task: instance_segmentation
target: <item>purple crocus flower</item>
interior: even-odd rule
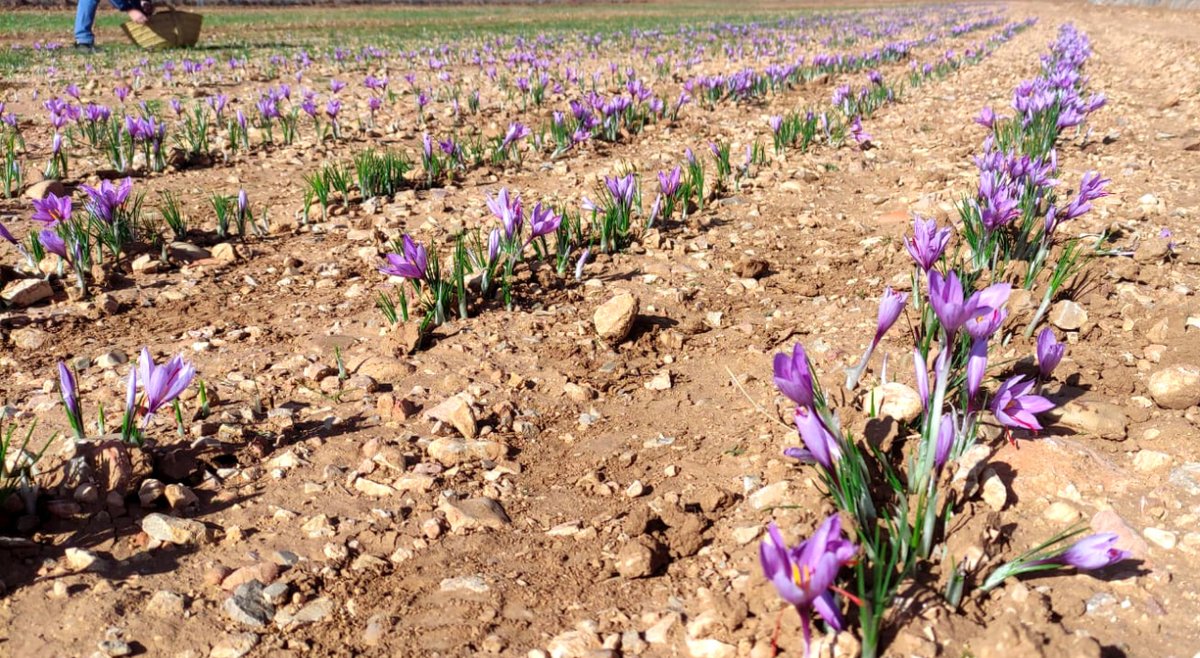
[[[810,370],[806,353],[802,345],[798,343],[794,346],[791,356],[785,353],[779,353],[775,355],[773,363],[773,379],[780,392],[800,406],[812,407],[814,402],[814,386],[812,374]]]
[[[143,347],[138,363],[138,379],[145,397],[144,404],[146,411],[144,427],[161,407],[177,399],[192,381],[196,373],[194,366],[183,359],[182,355],[176,355],[162,365],[156,365],[148,349]]]
[[[72,421],[73,426],[82,427],[82,414],[75,377],[63,361],[57,363],[59,376],[61,398],[65,409]]]
[[[987,305],[980,308],[975,316],[967,320],[964,326],[973,339],[967,362],[967,380],[968,399],[973,399],[981,384],[986,371],[989,340],[1007,318],[1007,310],[993,306],[991,304],[1003,305],[1007,300],[1008,288],[993,294],[990,299],[984,301]],[[1004,299],[1000,299],[1001,291]]]
[[[531,231],[530,240],[537,237],[554,233],[557,231],[562,220],[562,216],[555,213],[552,207],[545,205],[538,202],[532,210],[530,220],[530,229]]]
[[[681,167],[676,166],[669,172],[658,172],[658,178],[662,195],[669,198],[674,196],[680,187],[681,175]]]
[[[327,101],[325,110],[328,117],[336,120],[341,107],[341,101],[338,99],[331,99]]]
[[[1080,570],[1091,570],[1103,568],[1129,558],[1131,554],[1127,551],[1114,547],[1119,537],[1114,533],[1098,533],[1084,538],[1078,541],[1058,556],[1049,560],[1073,567]]]
[[[181,354],[177,354],[162,365],[156,365],[150,354],[150,349],[143,347],[138,363],[138,381],[142,386],[142,392],[145,396],[146,424],[150,424],[150,418],[164,405],[175,400],[192,382],[192,378],[196,377],[196,367],[184,360]]]
[[[62,237],[57,231],[48,228],[42,230],[38,235],[38,239],[43,248],[48,252],[55,254],[64,259],[69,260],[67,245]]]
[[[495,217],[501,220],[505,230],[505,237],[510,240],[520,233],[523,222],[523,210],[519,195],[511,195],[506,188],[501,188],[495,199],[489,195],[485,195],[486,204]]]
[[[532,133],[526,126],[518,122],[514,122],[509,125],[504,138],[500,146],[501,151],[508,148],[511,145]]]
[[[86,185],[80,185],[89,197],[88,209],[93,216],[106,222],[112,222],[114,211],[122,206],[129,197],[132,187],[132,180],[128,177],[115,186],[111,181],[103,180],[97,189]]]
[[[237,196],[236,203],[236,207],[239,217],[245,217],[248,209],[248,197],[247,193],[244,189],[240,189]]]
[[[1035,415],[1053,408],[1055,405],[1044,397],[1030,393],[1034,383],[1032,380],[1026,380],[1024,376],[1014,376],[1003,383],[997,391],[991,405],[991,410],[999,422],[1009,428],[1022,428],[1038,432],[1042,428]]]
[[[904,238],[906,248],[915,262],[923,271],[929,272],[940,258],[948,243],[950,236],[950,227],[938,229],[936,219],[923,219],[919,216],[914,218],[913,225],[913,236]]]
[[[60,197],[50,192],[45,199],[36,199],[32,201],[34,212],[31,219],[42,223],[48,227],[52,227],[58,224],[69,220],[72,213],[72,201],[69,195]]]
[[[917,390],[922,402],[922,408],[928,407],[929,395],[929,376],[926,362],[919,348],[914,348],[913,353],[914,367]]]
[[[992,129],[997,118],[996,114],[991,107],[984,107],[974,122],[989,129]]]
[[[501,229],[495,227],[489,234],[487,253],[488,263],[494,263],[499,255],[501,243]]]
[[[996,284],[976,293],[965,299],[961,281],[955,271],[950,271],[945,277],[936,271],[930,271],[929,300],[940,322],[948,335],[952,336],[972,317],[986,314],[1005,303],[1011,286],[1007,284]]]
[[[898,293],[893,291],[889,285],[885,290],[880,302],[877,318],[877,328],[873,342],[878,343],[899,317],[902,312],[909,297],[908,293]]]
[[[20,243],[7,228],[3,223],[0,223],[0,238],[14,245],[19,245]]]
[[[1065,350],[1065,344],[1057,341],[1053,331],[1050,327],[1046,327],[1038,334],[1036,346],[1036,355],[1040,374],[1043,380],[1048,379],[1063,357]]]
[[[778,134],[783,124],[783,117],[779,115],[773,115],[768,118],[768,123],[770,128],[774,134]]]
[[[137,393],[138,385],[137,368],[135,364],[131,364],[130,371],[127,381],[127,391],[125,409],[125,417],[129,423],[129,427],[132,428],[132,420],[136,414],[137,410]]]
[[[835,632],[842,629],[842,618],[833,596],[833,591],[840,591],[833,585],[841,568],[852,561],[858,548],[843,536],[839,517],[835,514],[827,518],[809,539],[794,547],[788,547],[778,527],[772,522],[768,528],[768,536],[760,545],[760,558],[764,573],[782,598],[795,607],[800,615],[807,658],[811,643],[811,613],[815,610]]]
[[[636,190],[636,179],[633,174],[629,174],[623,177],[605,177],[605,184],[615,203],[623,207],[628,208],[632,207]]]
[[[895,293],[889,285],[885,290],[880,302],[877,319],[877,328],[872,341],[864,354],[862,359],[856,367],[847,368],[847,377],[846,386],[847,390],[853,390],[866,367],[873,353],[881,339],[896,321],[903,310],[908,298],[908,293]]]
[[[826,426],[819,415],[811,407],[800,405],[795,409],[794,421],[805,448],[789,448],[784,451],[784,455],[806,462],[816,462],[829,473],[833,473],[836,462],[840,460],[842,452],[839,440]]]
[[[956,437],[955,424],[955,416],[951,413],[946,413],[942,417],[935,443],[935,455],[934,459],[935,467],[940,470],[948,459]]]
[[[378,271],[390,276],[394,276],[416,280],[424,279],[427,269],[427,251],[424,246],[412,240],[410,236],[403,235],[403,254],[390,253],[386,255],[389,264]]]

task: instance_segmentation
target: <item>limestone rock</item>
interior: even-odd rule
[[[627,337],[636,319],[639,309],[639,299],[630,293],[621,293],[603,304],[596,309],[593,318],[594,325],[598,335],[603,339],[612,343],[619,343]]]
[[[29,278],[14,281],[5,286],[0,294],[0,298],[10,305],[17,307],[26,307],[53,297],[53,291],[49,283],[43,279]]]
[[[496,441],[482,440],[465,440],[454,437],[444,437],[432,440],[426,449],[430,457],[445,466],[450,467],[466,462],[486,460],[497,461],[505,456],[507,449],[505,445]]]
[[[1088,315],[1081,305],[1071,300],[1062,300],[1054,305],[1051,309],[1048,318],[1051,324],[1066,331],[1078,331],[1088,320]]]
[[[479,497],[458,501],[444,501],[439,508],[444,513],[452,531],[456,531],[481,528],[500,529],[512,522],[500,504],[495,499],[484,497]]]
[[[192,545],[197,544],[204,540],[207,534],[207,529],[204,524],[198,521],[168,516],[160,513],[152,513],[143,518],[141,525],[143,531],[152,538],[161,541],[181,545]]]
[[[1160,407],[1168,409],[1183,409],[1200,404],[1200,368],[1190,364],[1181,364],[1157,371],[1150,377],[1148,387],[1152,398]]]
[[[473,439],[477,434],[477,421],[469,403],[459,395],[449,397],[440,404],[426,411],[424,415],[429,418],[449,424],[456,428],[462,436],[468,439]]]
[[[902,423],[907,423],[916,419],[921,413],[923,406],[919,394],[909,386],[898,382],[889,382],[874,389],[863,399],[864,413],[869,413],[873,404],[878,416],[894,418]]]

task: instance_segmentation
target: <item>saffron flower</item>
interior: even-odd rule
[[[1037,432],[1042,428],[1035,415],[1053,408],[1055,405],[1044,397],[1029,392],[1035,382],[1022,376],[1014,376],[1003,383],[997,391],[991,405],[991,410],[1001,424],[1011,428],[1022,428]]]
[[[403,235],[403,254],[390,253],[385,256],[388,261],[388,266],[380,268],[380,272],[390,276],[394,276],[416,280],[424,279],[427,269],[427,251],[424,246],[412,240],[410,236]]]
[[[557,231],[562,220],[562,216],[555,213],[552,207],[544,205],[539,202],[533,208],[530,219],[530,229],[531,231],[530,240],[537,237],[555,233]]]
[[[1046,327],[1037,336],[1036,355],[1040,374],[1043,379],[1048,379],[1063,357],[1065,350],[1065,344],[1058,342],[1051,328]]]
[[[11,244],[16,245],[20,244],[18,241],[4,224],[0,222],[0,238],[7,242]]]
[[[523,222],[523,210],[519,195],[511,195],[506,188],[501,188],[496,197],[485,195],[486,204],[493,215],[500,219],[505,230],[505,237],[510,240],[514,239],[520,232]]]
[[[663,196],[668,198],[674,196],[680,187],[681,175],[681,168],[677,165],[669,172],[658,172],[658,178],[660,185],[660,190]]]
[[[773,365],[773,379],[780,392],[800,406],[812,408],[814,401],[814,385],[805,350],[802,345],[798,343],[794,347],[792,354],[780,353],[775,355]]]
[[[58,368],[61,399],[70,424],[78,439],[84,439],[83,429],[82,410],[78,394],[78,389],[74,375],[64,362],[58,361]]]
[[[944,276],[932,270],[929,274],[929,301],[947,334],[951,337],[972,317],[988,313],[1005,302],[1011,287],[1007,284],[996,284],[973,294],[969,297],[965,297],[961,281],[953,270]]]
[[[32,201],[34,212],[31,219],[43,223],[49,228],[70,219],[72,212],[72,201],[69,195],[60,197],[50,192],[45,199],[36,199]]]
[[[950,236],[950,228],[946,227],[939,229],[935,219],[925,220],[919,217],[915,217],[913,223],[913,236],[904,238],[906,248],[916,264],[925,272],[929,272],[941,257],[948,243]]]
[[[1078,541],[1053,560],[1064,565],[1071,566],[1079,570],[1092,570],[1107,567],[1130,557],[1130,552],[1114,547],[1119,537],[1114,533],[1098,533],[1084,538]]]
[[[885,290],[879,306],[877,321],[877,329],[873,339],[858,366],[847,369],[846,389],[851,390],[855,387],[871,356],[882,338],[896,321],[903,309],[908,299],[908,293],[895,293],[889,285]]]
[[[956,436],[955,425],[955,416],[951,413],[946,413],[942,417],[935,443],[935,455],[934,459],[935,467],[940,470],[948,459],[954,444]]]
[[[632,206],[636,190],[636,179],[633,174],[629,174],[623,177],[605,177],[605,183],[608,190],[614,201],[619,205],[628,208]]]
[[[163,406],[176,400],[192,381],[196,373],[194,366],[183,360],[182,355],[177,355],[161,365],[156,365],[148,349],[143,347],[137,366],[137,379],[142,389],[146,414],[143,426],[147,425],[155,413]]]
[[[784,451],[784,455],[806,462],[815,462],[832,475],[836,462],[840,460],[842,452],[839,440],[825,425],[821,418],[813,408],[801,405],[795,409],[794,420],[805,448],[789,448]]]
[[[530,135],[531,131],[525,126],[518,122],[512,122],[508,128],[504,138],[500,146],[500,150],[506,149],[511,145],[523,138]]]
[[[55,254],[64,259],[69,260],[68,255],[68,248],[63,238],[57,231],[48,228],[41,231],[38,235],[38,239],[40,243],[46,251]]]
[[[809,539],[794,547],[788,547],[775,523],[769,525],[768,536],[760,545],[760,559],[764,573],[784,600],[796,607],[800,615],[805,644],[805,657],[811,646],[811,616],[814,609],[834,631],[840,631],[844,624],[832,594],[840,590],[833,585],[841,568],[852,561],[858,549],[843,535],[839,518],[836,514],[827,518]]]
[[[114,212],[123,205],[130,195],[133,181],[127,177],[118,185],[114,185],[111,181],[105,180],[101,181],[99,188],[95,188],[85,185],[80,186],[86,192],[89,198],[88,209],[93,216],[107,223],[112,221]]]

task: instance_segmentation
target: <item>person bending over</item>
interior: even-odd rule
[[[75,22],[75,45],[76,49],[91,51],[95,49],[95,41],[93,31],[93,26],[98,6],[100,0],[78,0],[77,12]],[[147,23],[149,17],[153,12],[153,7],[150,0],[109,0],[113,7],[126,13],[133,22],[141,24]]]

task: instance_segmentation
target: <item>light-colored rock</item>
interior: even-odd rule
[[[550,658],[584,658],[593,649],[599,648],[600,644],[595,634],[577,630],[571,630],[559,634],[552,638],[547,645]]]
[[[193,545],[201,542],[207,537],[207,530],[204,524],[198,521],[168,516],[160,513],[152,513],[143,518],[141,525],[142,530],[149,536],[160,541],[181,545]]]
[[[219,262],[226,263],[236,262],[240,257],[238,252],[234,245],[230,243],[219,243],[212,248],[212,258]]]
[[[1165,549],[1170,550],[1176,546],[1177,538],[1176,534],[1170,531],[1154,527],[1146,527],[1143,532],[1143,536],[1148,540],[1158,546]]]
[[[994,511],[1000,511],[1004,508],[1008,501],[1008,490],[1004,483],[993,469],[989,468],[984,470],[981,478],[982,488],[982,497],[985,503]]]
[[[146,606],[146,611],[151,614],[163,618],[180,620],[185,610],[186,600],[182,595],[166,590],[159,590],[151,597]]]
[[[186,263],[207,259],[213,256],[208,250],[187,242],[177,241],[168,244],[168,254],[174,260]]]
[[[1189,364],[1180,364],[1157,371],[1149,379],[1148,387],[1152,398],[1158,406],[1168,409],[1183,409],[1200,404],[1200,367]]]
[[[1133,462],[1134,466],[1138,471],[1147,472],[1157,470],[1171,465],[1172,458],[1169,454],[1162,452],[1150,450],[1140,450],[1134,455]]]
[[[438,508],[443,512],[452,531],[456,531],[483,528],[500,529],[512,522],[502,507],[496,500],[485,497],[479,497],[458,501],[444,501]]]
[[[1080,513],[1071,504],[1061,501],[1056,501],[1046,508],[1043,515],[1046,519],[1065,526],[1075,522],[1080,517]]]
[[[35,327],[30,326],[15,329],[8,335],[16,348],[24,350],[32,351],[41,349],[46,343],[49,338],[49,333]]]
[[[468,439],[474,439],[477,434],[477,420],[469,403],[460,396],[451,396],[440,404],[426,411],[424,415],[429,418],[449,424],[457,429],[462,436]]]
[[[373,497],[385,497],[390,496],[396,493],[396,489],[391,486],[363,477],[359,477],[354,480],[354,488],[365,495]]]
[[[0,293],[0,299],[12,306],[19,307],[26,307],[48,299],[52,297],[53,291],[49,283],[45,279],[31,278],[16,280],[6,285]]]
[[[1067,402],[1047,412],[1047,417],[1054,419],[1057,424],[1084,434],[1111,440],[1125,440],[1127,433],[1128,419],[1122,408],[1117,405],[1081,397]]]
[[[1069,300],[1062,300],[1052,306],[1048,318],[1051,324],[1065,331],[1077,331],[1087,323],[1088,315],[1085,309],[1075,301]]]
[[[618,572],[622,577],[629,579],[645,578],[653,575],[657,567],[662,550],[657,541],[649,537],[641,536],[625,544],[620,551],[616,558],[615,565]]]
[[[695,639],[691,638],[687,638],[686,643],[689,654],[693,658],[734,658],[737,654],[737,649],[734,645],[728,644],[712,638]]]
[[[67,191],[60,181],[53,179],[49,179],[40,181],[31,185],[25,190],[24,195],[27,199],[36,200],[43,200],[52,194],[59,197],[67,196]]]
[[[459,592],[477,594],[487,593],[490,589],[485,579],[481,575],[475,574],[474,575],[460,576],[444,579],[440,581],[439,588],[440,592],[446,592],[450,593]]]
[[[426,449],[429,456],[444,466],[451,467],[466,462],[486,460],[497,461],[503,458],[507,451],[507,447],[501,443],[489,440],[465,440],[455,437],[441,437],[430,442]]]
[[[669,639],[670,633],[672,629],[680,620],[678,613],[668,613],[645,631],[645,641],[651,644],[665,644]]]
[[[595,311],[593,317],[594,325],[598,335],[603,339],[612,343],[619,343],[627,337],[636,319],[639,309],[639,299],[630,293],[621,293],[599,306]]]
[[[68,569],[78,572],[85,571],[100,571],[104,569],[106,565],[105,561],[94,553],[83,549],[73,547],[65,549],[64,556]]]
[[[241,633],[229,633],[222,636],[213,647],[209,655],[210,658],[242,658],[251,652],[259,642],[259,636],[252,632],[243,632]]]
[[[873,407],[879,417],[890,417],[904,423],[913,422],[920,414],[923,407],[921,399],[917,391],[906,385],[898,382],[889,382],[873,389],[863,400],[863,412],[869,414]]]
[[[790,500],[788,496],[789,485],[788,481],[784,480],[760,488],[749,496],[748,501],[754,510],[762,510],[787,504]]]

